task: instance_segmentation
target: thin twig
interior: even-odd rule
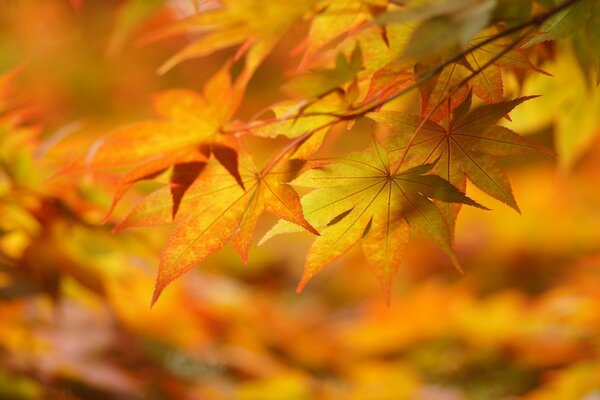
[[[404,161],[418,134],[425,124],[429,121],[431,117],[439,108],[445,100],[450,100],[452,95],[466,85],[469,81],[477,76],[494,63],[517,46],[521,41],[531,33],[532,27],[529,31],[522,35],[501,51],[473,72],[451,88],[446,96],[442,97],[431,111],[427,114],[413,133],[403,151],[400,161],[397,166],[395,172],[396,173]]]
[[[457,62],[469,54],[486,45],[529,27],[531,29],[489,60],[454,87],[427,115],[412,135],[406,147],[396,170],[400,167],[418,133],[433,114],[438,109],[445,98],[450,96],[499,59],[514,48],[526,37],[531,33],[534,28],[540,26],[551,17],[582,0],[568,0],[560,5],[521,24],[517,25],[491,36],[446,60],[428,71],[413,83],[402,90],[386,99],[373,102],[372,104],[348,114],[322,113],[306,113],[270,120],[259,126],[264,126],[283,121],[305,117],[328,116],[338,118],[328,122],[298,137],[288,144],[261,172],[263,176],[271,170],[284,156],[298,145],[307,140],[313,133],[329,127],[341,121],[356,119],[378,109],[389,102],[415,89],[432,79],[450,65]],[[229,132],[225,131],[222,133],[233,133],[241,131],[237,129]]]

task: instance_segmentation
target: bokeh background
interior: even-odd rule
[[[393,286],[391,304],[387,305],[360,252],[354,250],[316,277],[301,295],[294,294],[311,237],[302,234],[276,239],[252,250],[248,266],[228,247],[173,284],[150,310],[158,254],[169,229],[162,228],[110,234],[111,228],[143,194],[157,187],[155,182],[140,184],[117,209],[114,218],[102,225],[119,173],[51,177],[64,163],[77,156],[102,135],[119,126],[151,117],[150,96],[160,90],[181,87],[196,89],[233,54],[233,49],[181,64],[166,75],[157,75],[156,68],[190,39],[184,36],[152,43],[140,43],[145,34],[192,13],[200,1],[152,1],[0,0],[0,169],[0,399],[196,399],[285,400],[319,399],[392,400],[400,399],[453,400],[465,399],[600,400],[600,91],[584,76],[569,42],[549,45],[542,68],[554,76],[532,74],[521,88],[518,77],[505,76],[508,91],[543,95],[511,113],[511,128],[557,150],[557,158],[544,155],[503,159],[522,211],[522,216],[469,187],[469,195],[494,210],[463,209],[457,223],[456,250],[466,270],[461,276],[430,242],[413,242]],[[298,63],[285,38],[250,83],[239,117],[245,119],[285,96],[278,89]],[[307,31],[302,26],[289,33],[289,40],[298,40]],[[259,226],[259,233],[267,230],[275,221],[266,217]],[[347,145],[335,134],[338,142],[326,143],[330,150]],[[401,100],[410,108],[417,98],[410,94]],[[263,150],[281,143],[259,142],[254,145]]]

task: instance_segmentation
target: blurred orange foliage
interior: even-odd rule
[[[494,91],[512,96],[539,94],[501,122],[558,152],[558,158],[542,154],[503,157],[498,162],[510,177],[521,216],[469,183],[468,196],[494,211],[464,207],[456,221],[453,247],[465,271],[459,275],[441,250],[425,237],[412,238],[393,283],[389,276],[389,306],[360,249],[348,250],[299,295],[293,293],[313,237],[309,234],[279,236],[254,249],[245,266],[231,248],[207,256],[202,265],[174,282],[150,310],[160,249],[167,240],[168,227],[110,233],[136,224],[135,214],[148,194],[163,189],[171,211],[173,190],[189,190],[189,169],[174,178],[166,170],[178,160],[188,164],[217,158],[236,191],[244,193],[235,180],[249,186],[256,176],[235,175],[238,165],[223,148],[239,150],[239,136],[223,138],[222,131],[256,131],[242,146],[262,165],[275,165],[273,153],[291,141],[275,135],[284,129],[294,141],[308,125],[333,124],[331,132],[318,131],[295,150],[317,166],[321,154],[345,155],[372,143],[370,122],[348,127],[348,114],[364,99],[376,101],[393,96],[419,79],[393,60],[410,37],[394,24],[382,37],[381,26],[367,23],[385,10],[394,18],[400,2],[377,0],[312,1],[292,2],[225,1],[239,7],[228,13],[217,12],[220,2],[193,0],[148,1],[18,0],[0,3],[0,327],[0,399],[44,399],[435,400],[513,399],[534,400],[594,400],[600,397],[600,92],[590,80],[580,36],[521,49],[494,69]],[[172,152],[121,177],[123,168],[99,172],[100,168],[130,166],[162,152],[149,142],[136,153],[127,148],[134,140],[105,139],[105,132],[127,132],[143,143],[147,136],[136,133],[141,124],[168,125],[162,138]],[[293,220],[266,198],[248,222],[240,222],[244,243],[235,245],[246,257],[253,230],[264,235],[276,219],[257,220],[263,209]],[[447,90],[435,85],[390,101],[395,110],[416,113],[433,97],[449,96]],[[190,155],[187,142],[170,140],[173,126],[202,132],[206,148]],[[362,44],[360,57],[371,72],[352,64],[355,43]],[[231,71],[236,78],[210,89],[211,80]],[[462,112],[457,100],[437,120]],[[280,14],[279,8],[289,11],[274,29],[266,23]],[[259,118],[272,111],[278,125],[263,125]],[[209,29],[193,19],[210,10]],[[225,33],[229,41],[215,43],[205,38]],[[155,72],[167,59],[170,72],[161,76]],[[290,110],[303,111],[292,123],[284,114]],[[296,99],[280,103],[282,87]],[[120,202],[108,218],[116,187]],[[480,78],[471,88],[476,95],[484,89]],[[253,25],[243,22],[247,10],[253,11]],[[90,148],[96,149],[95,168],[90,168]],[[531,12],[541,12],[546,1],[539,1]],[[188,109],[180,110],[180,98],[188,98]],[[151,97],[161,119],[152,116]],[[188,120],[189,109],[202,119]],[[524,65],[524,53],[536,62]],[[297,196],[283,204],[298,204]]]

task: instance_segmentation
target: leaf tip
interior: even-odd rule
[[[162,293],[164,289],[165,285],[161,284],[158,281],[155,286],[154,292],[150,303],[150,308],[152,308],[155,304],[159,298]]]
[[[301,279],[296,288],[296,294],[301,294],[309,281],[311,277],[305,274]]]
[[[453,260],[453,263],[455,268],[460,274],[461,275],[465,275],[465,272],[462,266],[458,260]]]
[[[158,67],[156,71],[157,75],[162,76],[164,75],[172,69],[177,63],[177,62],[172,59],[170,59],[165,62],[159,67]]]
[[[305,228],[311,233],[317,236],[321,236],[318,230],[311,225],[311,224],[307,222],[306,221],[304,225],[303,223],[304,228]]]
[[[461,264],[453,250],[449,250],[451,251],[446,253],[450,259],[454,267],[459,273],[461,275],[465,275],[465,272]]]
[[[519,206],[518,205],[516,200],[512,194],[511,192],[511,197],[512,197],[508,203],[507,203],[509,207],[510,207],[514,210],[520,215],[522,215],[522,213]]]
[[[256,245],[256,247],[260,247],[270,238],[266,233],[258,242]]]
[[[477,202],[474,202],[474,204],[470,204],[473,206],[480,209],[487,211],[491,211],[491,208],[489,208]]]
[[[241,253],[240,254],[242,261],[245,267],[246,266],[248,265],[249,256],[248,255],[249,252],[246,250],[245,252]]]

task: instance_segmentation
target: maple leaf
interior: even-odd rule
[[[154,178],[174,165],[176,172],[178,166],[185,165],[192,163],[204,163],[208,160],[207,154],[200,149],[183,149],[185,150],[171,152],[150,161],[142,164],[129,171],[121,177],[117,185],[111,206],[105,218],[105,222],[110,217],[114,209],[118,203],[129,190],[138,182]],[[174,179],[171,179],[173,196],[178,191],[182,189],[174,183]]]
[[[421,98],[421,116],[428,116],[433,121],[438,122],[448,117],[457,106],[464,102],[470,91],[476,96],[487,103],[494,103],[502,101],[504,97],[504,87],[502,75],[502,68],[511,68],[521,70],[529,70],[545,74],[546,72],[538,68],[530,62],[520,49],[510,47],[517,47],[512,38],[498,37],[498,31],[494,28],[489,28],[480,33],[469,42],[462,58],[458,61],[445,66],[439,73],[431,77],[431,71],[443,62],[441,58],[435,58],[417,63],[415,67],[415,80],[425,80],[418,86]],[[439,107],[449,99],[449,107]]]
[[[275,114],[275,118],[261,121],[254,121],[246,125],[246,129],[256,136],[272,138],[281,135],[290,138],[298,138],[304,135],[308,136],[293,153],[291,158],[298,159],[306,159],[320,147],[326,135],[335,124],[347,120],[349,129],[354,122],[354,118],[347,118],[356,108],[355,104],[358,96],[358,89],[354,83],[345,91],[340,88],[336,90],[329,90],[320,97],[312,100],[288,101],[278,103],[268,108]]]
[[[244,185],[238,170],[237,141],[236,136],[220,133],[239,105],[243,91],[232,84],[229,73],[229,64],[227,64],[205,83],[203,94],[187,89],[175,89],[156,94],[153,99],[154,112],[160,118],[133,124],[114,131],[98,142],[85,157],[81,157],[62,169],[59,173],[115,167],[134,166],[118,183],[112,204],[106,216],[105,221],[110,217],[115,207],[128,190],[139,181],[153,178],[170,168],[174,167],[171,183],[171,193],[174,202],[173,213],[177,210],[181,199],[212,153],[243,189]]]
[[[205,85],[203,95],[189,89],[174,89],[154,95],[153,103],[155,114],[160,118],[152,120],[136,123],[117,129],[100,140],[85,157],[81,157],[63,169],[62,173],[81,170],[128,166],[151,162],[145,169],[146,175],[164,169],[161,161],[177,155],[187,158],[189,153],[183,150],[194,150],[203,145],[214,144],[231,147],[235,146],[233,138],[229,135],[220,135],[221,129],[229,120],[241,101],[242,91],[233,87],[229,74],[229,65],[225,65]],[[137,171],[135,175],[144,173],[144,171]],[[172,162],[178,161],[176,156]],[[153,171],[151,165],[155,166]]]
[[[376,101],[383,103],[414,83],[412,68],[415,62],[410,59],[399,57],[406,45],[413,30],[404,24],[392,24],[387,26],[369,26],[351,35],[338,46],[338,51],[347,55],[355,48],[360,48],[363,61],[362,69],[356,77],[360,87],[363,82],[368,82],[368,90],[362,101],[366,104]]]
[[[350,31],[359,25],[371,19],[371,15],[369,11],[369,6],[374,6],[367,1],[361,0],[336,0],[334,1],[329,1],[325,8],[312,19],[307,39],[307,47],[300,68],[310,60],[317,52],[334,39]]]
[[[347,60],[342,52],[337,55],[336,62],[333,69],[323,69],[311,71],[307,74],[292,80],[282,89],[288,93],[302,98],[301,100],[280,102],[268,108],[275,114],[275,119],[260,121],[254,121],[246,125],[247,130],[251,131],[253,135],[272,138],[281,135],[291,138],[295,138],[303,135],[310,134],[307,140],[302,143],[293,154],[291,158],[305,159],[319,148],[331,127],[354,111],[356,102],[360,94],[357,81],[357,76],[362,66],[362,59],[360,47],[356,46]],[[349,127],[354,123],[350,120]]]
[[[442,120],[448,116],[450,112],[460,105],[469,94],[468,86],[464,84],[471,74],[468,68],[458,63],[453,63],[443,68],[440,72],[429,79],[425,79],[430,73],[439,63],[440,62],[419,63],[415,65],[415,80],[419,81],[424,79],[423,83],[419,85],[419,89],[421,106],[421,115],[437,122]],[[441,107],[439,106],[447,100],[448,107]]]
[[[302,204],[307,220],[320,231],[321,235],[316,239],[308,253],[303,276],[298,286],[300,292],[309,280],[327,265],[343,254],[362,238],[365,257],[382,286],[386,299],[389,299],[391,281],[398,267],[409,238],[409,228],[430,238],[450,257],[456,267],[460,269],[459,263],[452,249],[450,232],[447,224],[439,210],[430,199],[461,203],[482,207],[439,176],[426,174],[434,168],[435,162],[422,165],[405,165],[400,170],[397,157],[390,158],[376,146],[365,152],[351,154],[328,165],[309,170],[293,181],[292,184],[317,189],[302,197]],[[275,235],[300,231],[296,227],[284,221],[280,221],[262,238],[261,243]]]
[[[151,194],[135,207],[117,229],[122,230],[127,228],[175,223],[175,227],[172,231],[161,255],[155,292],[152,303],[156,301],[164,288],[172,281],[200,263],[207,257],[220,249],[231,239],[234,247],[246,263],[249,249],[254,231],[260,215],[267,211],[317,235],[318,231],[304,218],[299,196],[286,182],[297,173],[304,163],[291,161],[275,161],[261,170],[256,170],[250,161],[246,160],[241,166],[244,190],[235,180],[219,163],[209,161],[202,172],[187,189],[181,199],[177,212],[173,214],[173,209],[176,205],[172,195],[172,187],[163,188]]]
[[[489,24],[496,1],[480,0],[456,0],[450,2],[430,3],[412,8],[390,11],[379,16],[378,20],[382,23],[405,23],[409,21],[421,20],[414,30],[412,36],[403,52],[404,57],[420,59],[439,54],[458,47],[464,47],[473,36]]]
[[[385,26],[368,26],[350,35],[338,45],[338,50],[346,54],[350,54],[355,47],[360,47],[363,61],[363,74],[368,75],[392,63],[400,61],[401,57],[399,57],[406,45],[412,32],[411,28],[402,24],[392,24]],[[414,65],[414,60],[401,59]]]
[[[595,24],[597,16],[600,15],[600,9],[597,5],[595,0],[582,0],[572,4],[556,13],[546,20],[541,26],[539,30],[540,32],[529,41],[526,46],[530,46],[544,41],[561,39],[567,37],[584,28],[587,28],[588,23],[591,25]]]
[[[525,46],[530,46],[545,41],[563,39],[573,35],[578,34],[574,37],[575,47],[580,51],[579,61],[585,69],[583,73],[588,73],[587,69],[594,68],[596,76],[596,85],[600,85],[600,36],[600,4],[594,0],[582,0],[570,5],[556,13],[546,20],[541,26],[537,35],[532,38]]]
[[[423,163],[440,158],[433,170],[463,192],[466,188],[466,178],[487,194],[503,202],[520,212],[508,178],[496,162],[496,157],[514,154],[522,154],[534,151],[550,151],[529,141],[506,127],[496,126],[497,122],[515,107],[533,97],[523,97],[508,101],[480,106],[471,110],[471,94],[454,112],[451,119],[443,125],[406,113],[391,111],[383,111],[369,114],[368,117],[390,128],[394,135],[387,143],[387,147],[393,154],[404,153],[412,135],[419,126],[422,126],[410,147],[409,155]],[[454,208],[447,213],[450,225],[453,226],[459,207]]]
[[[193,41],[163,64],[159,69],[159,73],[165,73],[179,63],[189,59],[207,56],[219,50],[239,45],[238,56],[246,52],[245,80],[249,77],[269,53],[283,34],[313,8],[317,0],[298,0],[294,1],[274,0],[223,0],[221,4],[205,9],[194,15],[172,26],[157,33],[153,38],[160,38],[192,32],[204,32],[202,36]]]
[[[310,98],[323,96],[351,81],[355,79],[362,66],[362,57],[360,47],[356,47],[347,61],[342,53],[337,55],[336,62],[333,69],[326,69],[311,71],[288,82],[283,88],[286,93],[300,97]]]
[[[468,86],[473,92],[473,94],[487,103],[493,103],[502,101],[504,97],[504,88],[502,74],[502,68],[509,68],[533,71],[547,75],[548,74],[531,63],[518,45],[513,42],[514,38],[499,36],[500,34],[497,28],[488,28],[471,40],[464,60],[468,69],[474,74]],[[495,39],[487,43],[485,42],[491,39]]]
[[[329,129],[341,118],[337,115],[345,115],[349,110],[349,106],[340,93],[336,91],[307,105],[306,101],[290,101],[282,102],[270,107],[276,118],[252,122],[247,125],[247,129],[254,135],[259,137],[274,138],[280,135],[290,138],[297,138],[310,133],[310,138],[301,145],[296,151],[292,158],[305,158],[317,150]]]
[[[381,102],[394,97],[410,86],[414,84],[413,72],[407,66],[407,62],[402,61],[391,63],[377,71],[372,76],[369,83],[369,89],[363,102],[368,103],[373,101],[377,101]]]

